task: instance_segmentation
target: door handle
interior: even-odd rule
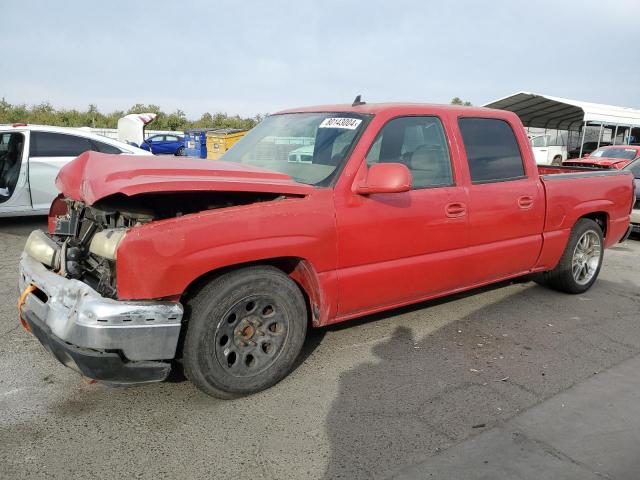
[[[450,218],[456,218],[464,216],[466,213],[466,206],[461,203],[451,203],[447,204],[445,208],[446,216]]]
[[[527,196],[523,196],[518,199],[518,204],[521,209],[527,209],[531,208],[534,202],[532,197]]]

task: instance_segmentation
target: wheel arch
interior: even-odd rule
[[[274,267],[280,270],[293,280],[300,289],[307,305],[308,319],[313,326],[324,324],[329,313],[329,307],[320,280],[318,273],[310,261],[304,258],[293,256],[281,256],[245,262],[221,267],[207,272],[194,279],[186,288],[181,296],[181,302],[185,305],[189,305],[189,299],[194,297],[204,286],[224,274],[233,271],[252,266],[266,265]]]
[[[609,222],[609,214],[605,211],[596,211],[585,214],[579,218],[576,222],[581,218],[585,218],[590,219],[596,222],[600,227],[602,231],[603,237],[605,239],[608,230]]]

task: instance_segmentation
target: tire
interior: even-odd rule
[[[557,266],[552,270],[543,274],[542,281],[537,282],[546,285],[556,290],[572,294],[579,294],[588,290],[596,280],[602,265],[604,249],[602,229],[596,222],[590,219],[583,218],[578,220],[572,230],[565,250]]]
[[[558,155],[554,157],[551,164],[553,166],[561,166],[562,164],[562,157],[559,155]]]
[[[185,152],[185,150],[183,146],[182,146],[178,148],[175,153],[175,156],[184,156]]]
[[[212,396],[224,399],[233,398],[255,393],[274,385],[292,371],[305,339],[307,324],[307,309],[305,300],[299,287],[281,271],[272,266],[252,266],[226,273],[206,285],[191,301],[183,353],[183,363],[186,377],[202,391]]]

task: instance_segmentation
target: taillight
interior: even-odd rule
[[[57,217],[65,215],[68,211],[68,204],[64,201],[64,197],[61,193],[52,202],[48,216],[48,230],[49,234],[53,234],[55,230],[55,225]]]

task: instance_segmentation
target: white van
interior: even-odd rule
[[[85,151],[92,150],[110,154],[151,155],[151,153],[116,140],[97,135],[81,129],[20,124],[0,125],[0,217],[47,214],[51,203],[58,193],[55,184],[55,179],[60,168]]]
[[[532,136],[530,140],[535,157],[536,164],[541,165],[561,165],[563,161],[567,159],[567,147],[564,141],[564,137],[560,135],[545,135]]]

